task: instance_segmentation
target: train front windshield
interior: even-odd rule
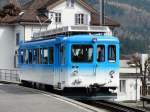
[[[71,52],[71,59],[73,63],[92,63],[94,59],[93,60],[94,54],[94,49],[93,45],[75,44],[77,45],[72,45]],[[95,57],[98,63],[99,62],[104,62],[108,60],[108,62],[116,62],[116,45],[108,45],[108,47],[104,46],[106,45],[98,44],[96,48],[96,57]],[[106,56],[108,57],[106,60]]]
[[[93,62],[93,46],[91,45],[73,45],[72,48],[72,62],[79,63],[87,63],[90,62],[88,63]]]

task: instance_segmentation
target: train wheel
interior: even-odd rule
[[[45,85],[43,84],[39,84],[39,89],[41,90],[45,90]]]
[[[45,90],[51,92],[55,91],[54,90],[53,86],[51,85],[45,85]]]
[[[30,87],[31,85],[31,83],[27,81],[21,80],[21,85],[20,83],[21,86]]]
[[[37,89],[37,83],[33,82],[32,83],[32,87],[36,89]]]

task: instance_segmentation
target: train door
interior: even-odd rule
[[[72,67],[72,71],[78,75],[74,75],[72,78],[74,77],[74,83],[73,81],[74,86],[76,84],[80,84],[82,81],[83,79],[85,83],[83,84],[85,85],[89,83],[90,81],[91,83],[94,81],[92,81],[94,74],[95,76],[94,71],[94,65],[93,60],[94,62],[93,58],[94,52],[94,46],[91,44],[73,44],[71,47],[71,57]]]
[[[64,77],[65,73],[65,46],[62,44],[57,44],[56,47],[56,55],[55,53],[56,61],[55,76],[55,84],[57,87],[57,88],[61,89],[63,84],[65,81],[65,75]]]
[[[95,72],[96,76],[96,82],[101,85],[104,85],[106,83],[105,80],[106,74],[105,74],[107,69],[106,68],[107,65],[106,60],[106,54],[105,56],[106,52],[106,46],[103,44],[97,44],[96,49],[96,55],[97,53],[96,58]]]
[[[104,85],[109,83],[113,81],[111,80],[117,79],[118,76],[113,77],[115,76],[113,75],[117,73],[116,69],[118,69],[118,64],[116,63],[118,63],[117,59],[118,61],[117,53],[116,49],[119,49],[115,47],[117,46],[115,45],[111,45],[97,44],[97,54],[96,61],[97,59],[96,70],[96,76],[97,82],[100,82],[100,84]]]

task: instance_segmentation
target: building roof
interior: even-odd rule
[[[40,9],[46,9],[48,10],[54,7],[63,2],[65,1],[63,0],[32,0],[22,7],[22,11],[23,11],[22,15],[17,16],[13,16],[13,17],[8,15],[3,18],[0,19],[0,23],[5,23],[9,24],[18,23],[22,23],[26,24],[33,23],[39,23],[38,18],[37,20],[37,16],[38,14]],[[90,11],[92,16],[91,19],[91,25],[100,25],[99,17],[100,17],[98,12],[85,1],[87,0],[78,0],[76,1],[80,4],[86,9]],[[120,25],[119,23],[107,17],[105,17],[105,25],[107,26],[111,26],[115,27]],[[48,19],[46,16],[42,15],[39,16],[41,21],[44,21]],[[16,2],[16,0],[11,0],[11,4],[12,3],[19,5]]]

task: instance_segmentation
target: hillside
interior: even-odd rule
[[[4,6],[8,4],[10,0],[0,0],[0,9]],[[30,1],[32,0],[15,0],[19,3],[20,3],[21,6],[29,2]]]
[[[128,54],[138,52],[143,53],[147,53],[149,49],[148,48],[150,45],[150,18],[150,0],[107,0],[105,4],[105,15],[106,15],[112,18],[117,21],[121,24],[121,27],[117,29],[117,35],[120,39],[121,43],[121,50],[122,54]],[[97,9],[99,8],[98,1],[99,0],[87,0]]]
[[[9,2],[6,0],[0,0],[0,9],[5,5]]]

